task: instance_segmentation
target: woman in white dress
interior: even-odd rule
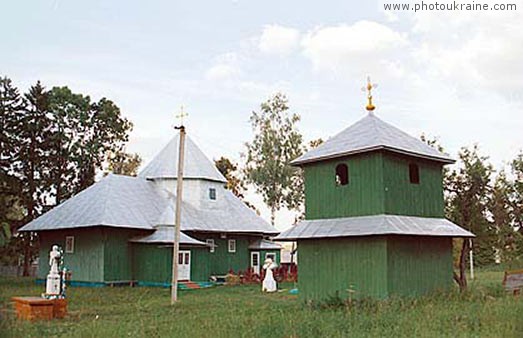
[[[276,268],[278,266],[269,258],[267,258],[264,263],[263,268],[264,269],[266,270],[265,277],[262,284],[262,291],[265,292],[273,292],[277,291],[277,287],[275,279],[274,280],[272,269]]]

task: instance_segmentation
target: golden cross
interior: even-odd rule
[[[175,118],[179,118],[180,120],[180,126],[182,126],[182,128],[184,124],[183,122],[183,118],[188,116],[188,114],[184,112],[184,107],[182,104],[180,108],[180,112],[179,114],[175,116]]]
[[[376,84],[371,83],[371,80],[369,75],[367,78],[367,85],[361,89],[363,90],[361,91],[367,91],[367,96],[368,102],[366,108],[369,112],[373,111],[375,108],[375,107],[372,103],[372,89],[376,88],[379,86]]]

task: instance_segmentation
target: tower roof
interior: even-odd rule
[[[220,182],[227,182],[224,177],[191,139],[190,137],[186,136],[185,143],[184,178],[203,179]],[[147,165],[137,176],[148,179],[167,178],[177,178],[179,142],[179,135],[176,135]]]
[[[375,116],[373,112],[369,112],[366,116],[314,149],[306,153],[292,162],[295,165],[301,165],[314,162],[342,157],[350,155],[378,150],[386,150],[407,155],[428,159],[445,163],[454,163],[455,161],[446,154],[437,150],[418,139],[387,123]]]

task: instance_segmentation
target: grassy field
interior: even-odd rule
[[[257,286],[218,287],[202,290],[181,292],[179,304],[174,307],[169,306],[169,289],[140,287],[100,288],[69,288],[69,316],[63,320],[30,323],[15,320],[9,298],[16,295],[38,295],[43,291],[41,286],[36,286],[31,279],[0,278],[0,337],[32,337],[55,336],[92,337],[307,337],[523,337],[523,297],[514,297],[505,293],[501,287],[502,272],[482,271],[467,293],[461,294],[457,291],[415,299],[394,299],[379,302],[367,301],[350,305],[337,305],[314,307],[305,305],[287,292],[291,285],[281,285],[288,290],[268,295],[262,294]]]

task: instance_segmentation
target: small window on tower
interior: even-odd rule
[[[337,186],[342,185],[347,185],[349,182],[349,175],[348,166],[345,164],[338,164],[336,167],[336,178],[335,176]]]
[[[415,184],[419,184],[420,180],[419,173],[419,168],[417,164],[411,163],[409,165],[409,175],[410,183]]]
[[[214,188],[209,188],[209,198],[212,200],[216,200],[216,189]]]

